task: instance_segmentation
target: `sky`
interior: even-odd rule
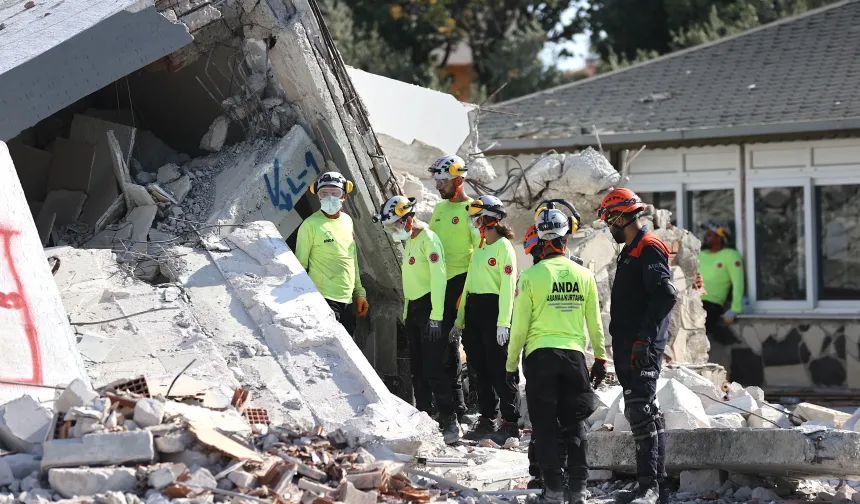
[[[586,33],[575,36],[573,41],[568,42],[561,44],[553,44],[547,43],[540,55],[541,59],[545,65],[550,66],[556,63],[559,69],[564,71],[581,69],[585,64],[585,57],[588,51],[589,45],[588,39],[590,34]],[[561,19],[564,24],[568,23],[575,15],[576,11],[576,7],[571,7],[563,13]],[[557,55],[565,48],[569,51],[575,56],[560,59],[556,62]]]

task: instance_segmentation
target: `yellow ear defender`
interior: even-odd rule
[[[344,188],[346,195],[352,192],[354,188],[354,184],[350,181],[346,179]],[[312,183],[309,189],[312,194],[316,195],[319,188],[319,180]]]
[[[395,205],[394,212],[398,217],[402,217],[406,215],[411,212],[410,204],[408,200],[399,202]]]
[[[452,163],[448,169],[449,174],[453,177],[458,177],[463,176],[466,172],[465,166],[459,163]]]

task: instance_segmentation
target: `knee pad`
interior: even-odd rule
[[[625,402],[625,416],[630,423],[632,432],[635,440],[637,440],[657,435],[657,426],[655,418],[658,413],[656,406],[652,401],[633,402],[635,398]]]

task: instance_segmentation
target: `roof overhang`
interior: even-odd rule
[[[727,139],[777,135],[806,134],[855,130],[860,130],[860,117],[854,118],[741,126],[629,133],[607,133],[596,135],[582,135],[559,138],[549,138],[505,139],[493,141],[485,151],[489,153],[506,152],[561,150],[586,146],[595,146],[599,144],[605,146],[663,143],[681,143],[695,141],[719,140],[723,141]]]

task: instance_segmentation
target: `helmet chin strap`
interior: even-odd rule
[[[489,228],[493,228],[499,221],[498,219],[491,219],[489,223],[483,223],[479,228],[481,239],[479,246],[481,249],[485,241],[485,230]]]
[[[554,245],[555,239],[548,241],[544,243],[543,248],[541,254],[541,258],[544,259],[551,253],[555,253],[563,255],[566,248],[566,245],[560,249]]]
[[[456,188],[454,193],[450,199],[449,197],[449,201],[454,202],[458,198],[461,193],[463,189],[464,183],[464,182],[461,178],[459,183],[457,183],[455,178],[454,182],[455,188]]]

